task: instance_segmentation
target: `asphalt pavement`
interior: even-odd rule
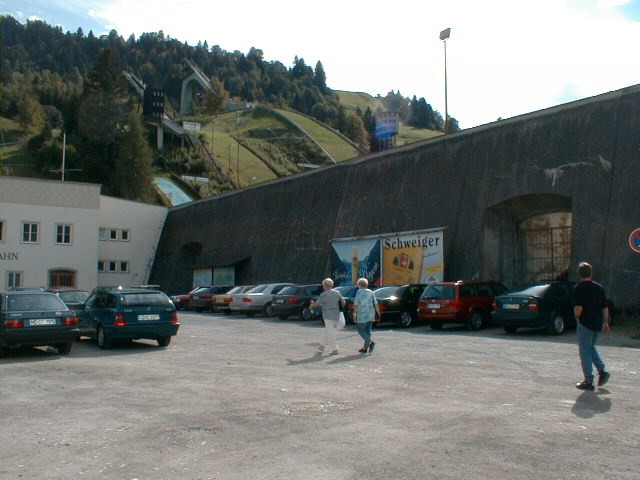
[[[166,350],[149,341],[132,342],[103,351],[87,339],[77,342],[69,355],[61,356],[53,349],[35,349],[13,352],[0,360],[0,444],[0,479],[177,479],[268,480],[455,479],[528,480],[534,479],[633,480],[640,478],[640,341],[612,335],[604,337],[599,351],[613,376],[607,386],[584,393],[573,386],[581,377],[574,331],[556,337],[541,331],[525,331],[509,336],[496,327],[472,333],[457,326],[434,332],[424,325],[404,330],[388,327],[374,329],[375,351],[370,356],[357,353],[362,343],[352,326],[338,333],[339,354],[331,357],[317,350],[323,332],[319,321],[285,320],[180,312],[180,331]]]

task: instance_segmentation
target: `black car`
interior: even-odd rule
[[[519,328],[526,327],[546,328],[551,334],[561,334],[569,327],[574,327],[576,323],[573,311],[572,296],[574,283],[564,281],[548,281],[531,283],[523,285],[495,298],[492,314],[493,320],[497,323],[501,324],[506,332],[513,333]]]
[[[285,319],[291,316],[297,316],[307,320],[314,318],[316,315],[311,311],[309,307],[311,300],[321,294],[324,290],[321,284],[314,284],[310,285],[296,285],[284,287],[279,293],[274,295],[272,302],[272,311],[279,319]]]
[[[393,322],[399,327],[405,328],[414,324],[416,320],[418,300],[427,284],[408,284],[399,286],[382,286],[373,291],[378,303],[381,315],[380,323]]]
[[[83,290],[71,288],[61,287],[53,288],[45,290],[47,291],[56,294],[65,304],[69,308],[73,310],[77,308],[84,303],[90,294],[90,292]]]
[[[169,345],[172,337],[178,333],[179,324],[176,309],[172,301],[161,291],[141,288],[99,287],[93,291],[83,306],[77,310],[80,330],[79,334],[96,340],[100,348],[109,348],[113,341],[120,340],[151,339],[156,340],[160,347],[165,347]]]
[[[7,348],[23,346],[52,346],[57,349],[60,354],[66,354],[70,352],[74,340],[78,335],[78,319],[74,311],[70,310],[59,297],[52,293],[41,291],[17,291],[0,294],[0,353]]]

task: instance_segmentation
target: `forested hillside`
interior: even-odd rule
[[[375,148],[375,113],[369,106],[350,108],[327,85],[325,71],[320,61],[312,68],[296,56],[290,68],[279,62],[266,62],[260,49],[252,48],[247,54],[226,51],[206,43],[192,46],[164,35],[162,31],[124,39],[115,32],[99,37],[81,30],[66,32],[40,21],[30,21],[23,25],[10,16],[0,16],[2,91],[0,99],[0,115],[5,119],[1,125],[4,145],[29,138],[28,145],[8,161],[5,148],[2,159],[4,173],[56,178],[62,144],[66,146],[66,165],[73,180],[102,183],[104,193],[122,197],[150,201],[153,197],[151,178],[153,172],[169,168],[172,173],[214,176],[217,158],[227,152],[215,152],[216,125],[229,99],[238,104],[260,105],[272,109],[294,110],[319,121],[348,138],[359,149]],[[164,90],[166,111],[179,112],[182,81],[185,74],[185,58],[197,65],[218,89],[196,97],[184,119],[194,120],[211,129],[209,137],[200,134],[200,141],[185,146],[183,141],[169,142],[161,152],[155,152],[155,132],[142,124],[141,99],[127,84],[123,72],[132,73],[147,85]],[[386,110],[398,112],[403,124],[437,131],[443,128],[442,116],[423,99],[406,99],[399,93],[389,92],[387,96],[379,99]],[[218,176],[205,195],[243,186],[228,173]],[[305,146],[304,154],[280,147],[278,154],[293,165],[302,156],[314,164],[315,147]],[[292,173],[287,166],[283,171]]]

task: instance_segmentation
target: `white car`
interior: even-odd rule
[[[242,294],[255,287],[255,285],[242,285],[240,286],[236,286],[231,289],[227,292],[215,295],[212,300],[212,308],[214,312],[220,313],[231,314],[230,305],[234,297]]]
[[[242,313],[248,316],[252,316],[257,313],[261,313],[268,317],[275,316],[271,307],[273,296],[285,287],[295,285],[291,283],[272,283],[270,284],[261,284],[242,294],[233,295],[229,307],[232,313]]]

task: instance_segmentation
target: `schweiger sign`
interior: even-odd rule
[[[443,258],[443,228],[426,230],[375,235],[363,237],[332,239],[331,258],[332,277],[337,284],[354,284],[358,278],[366,277],[371,285],[396,285],[414,283],[428,283],[442,280],[444,271]]]

